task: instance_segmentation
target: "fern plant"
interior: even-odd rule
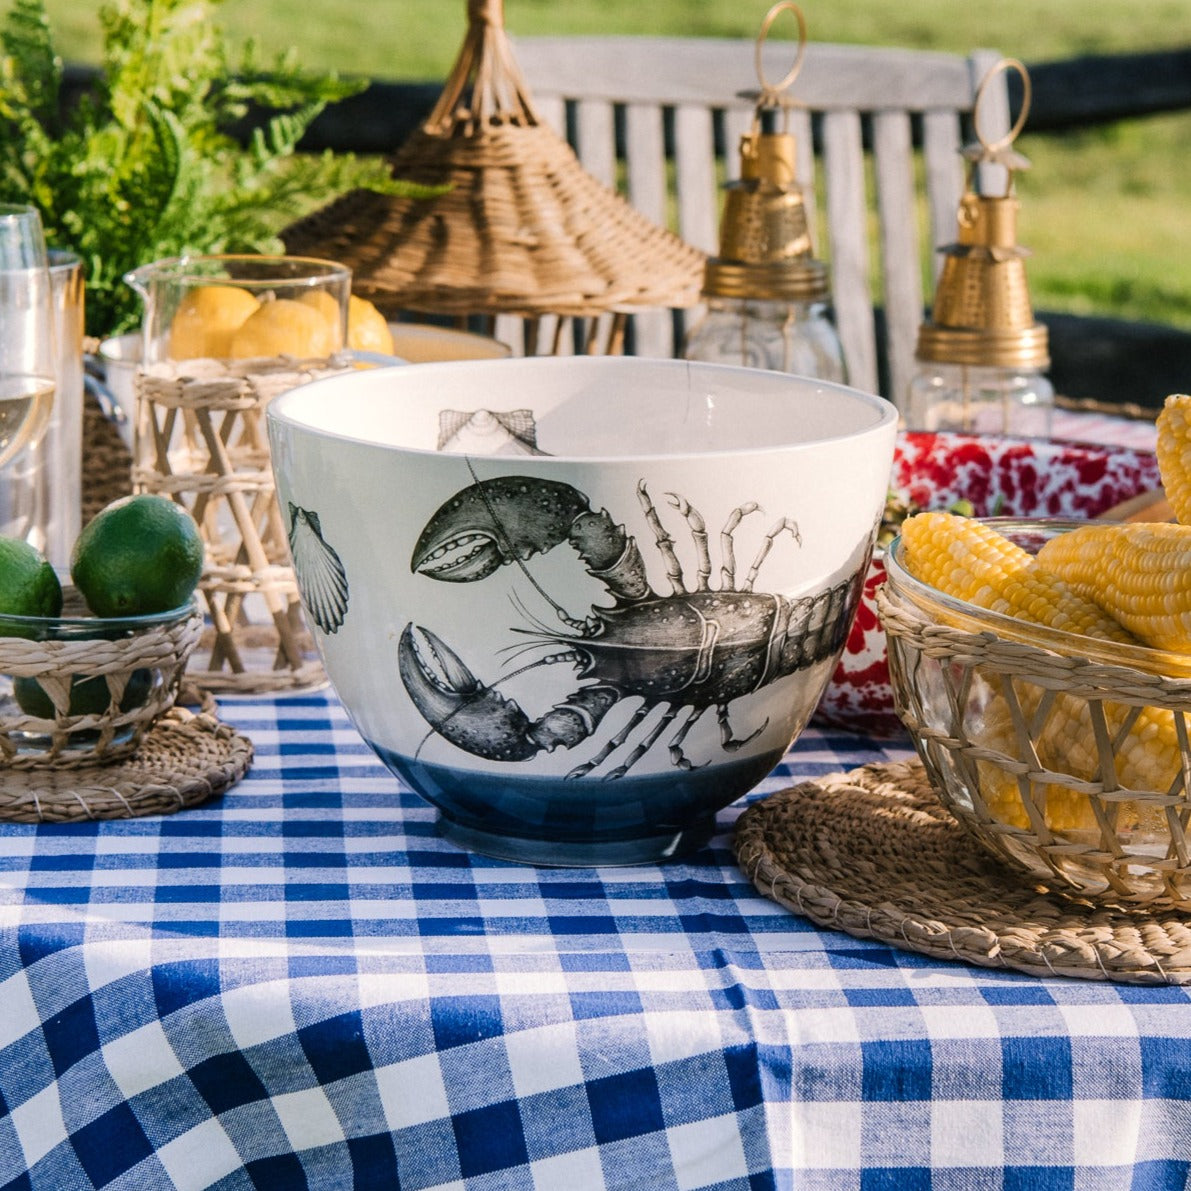
[[[117,0],[101,7],[102,65],[95,85],[66,111],[63,104],[63,69],[43,0],[15,0],[0,31],[0,201],[33,203],[41,212],[49,245],[79,253],[87,278],[87,330],[94,336],[112,335],[133,326],[140,316],[136,296],[121,278],[136,265],[184,253],[280,252],[279,231],[297,217],[352,188],[409,194],[424,191],[393,179],[382,160],[326,152],[316,155],[296,152],[304,131],[324,108],[362,90],[368,82],[302,72],[290,52],[265,65],[250,42],[232,65],[223,33],[212,18],[220,0]],[[244,145],[231,132],[252,113],[256,127]]]

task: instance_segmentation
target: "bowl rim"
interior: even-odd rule
[[[187,603],[163,612],[120,617],[101,617],[96,615],[56,617],[42,617],[0,613],[0,639],[7,640],[33,639],[42,641],[94,634],[98,629],[105,633],[134,633],[155,628],[168,627],[199,613],[198,597],[192,597]],[[2,631],[5,626],[28,630],[28,634],[7,634]]]
[[[900,414],[892,402],[876,394],[837,382],[764,370],[768,382],[779,387],[783,379],[801,383],[870,408],[878,417],[870,424],[849,433],[830,434],[803,441],[670,453],[660,451],[620,454],[552,454],[517,456],[518,466],[541,467],[545,465],[625,464],[682,459],[753,457],[784,452],[809,450],[832,443],[853,442],[891,431],[891,444],[895,437]],[[430,368],[437,373],[500,370],[506,374],[517,368],[542,369],[563,367],[588,371],[647,368],[674,373],[682,371],[752,378],[761,370],[739,366],[663,358],[620,356],[524,356],[518,357],[441,361],[416,365],[419,374]],[[347,372],[320,377],[278,395],[267,405],[266,420],[328,440],[363,445],[420,457],[455,457],[433,448],[396,446],[325,427],[317,427],[291,412],[290,407],[310,401],[322,386],[341,385],[356,373]],[[364,375],[373,378],[390,374],[408,378],[411,374],[408,363],[370,369]]]
[[[887,582],[895,593],[911,600],[919,611],[936,619],[935,611],[942,608],[952,620],[952,626],[974,634],[987,633],[1065,657],[1085,659],[1118,667],[1126,667],[1178,681],[1191,680],[1191,656],[1143,645],[1133,645],[1107,641],[1028,621],[987,609],[950,595],[918,579],[908,571],[903,561],[904,543],[900,532],[886,547],[882,558]],[[1106,525],[1126,524],[1100,518],[1057,518],[983,517],[973,519],[1011,537],[1015,531],[1019,534],[1057,534],[1091,524]]]
[[[249,288],[255,287],[266,288],[270,285],[288,286],[351,283],[351,268],[339,261],[315,256],[280,253],[257,253],[243,252],[207,253],[195,252],[165,257],[127,271],[123,279],[134,288],[146,278],[162,279],[175,284],[206,284],[229,282]],[[235,276],[227,271],[238,266],[246,266],[253,275]],[[213,268],[223,267],[228,276],[205,271],[206,266]]]

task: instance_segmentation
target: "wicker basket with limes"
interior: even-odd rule
[[[192,596],[203,564],[203,546],[192,517],[176,503],[154,494],[113,501],[86,525],[75,544],[71,561],[71,583],[64,588],[58,575],[33,547],[18,539],[0,539],[0,769],[72,768],[116,761],[134,755],[146,732],[174,706],[186,665],[201,635],[203,619]]]
[[[1157,900],[1191,908],[1191,396],[1171,396],[1158,419],[1158,459],[1167,499],[1179,523],[982,522],[939,512],[911,516],[887,557],[888,583],[877,599],[888,642],[896,702],[933,785],[948,808],[991,850],[1048,887],[1131,901]]]

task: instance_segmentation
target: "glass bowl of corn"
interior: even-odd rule
[[[1168,902],[1191,910],[1191,752],[1188,721],[1191,709],[1191,526],[1050,520],[968,519],[941,512],[909,518],[886,555],[887,582],[877,599],[887,638],[896,707],[942,802],[990,850],[1043,885],[1101,899]]]

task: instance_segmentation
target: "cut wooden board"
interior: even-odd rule
[[[1175,518],[1163,489],[1156,489],[1135,496],[1124,501],[1100,514],[1100,518],[1105,520],[1135,522],[1150,522],[1173,521]]]

